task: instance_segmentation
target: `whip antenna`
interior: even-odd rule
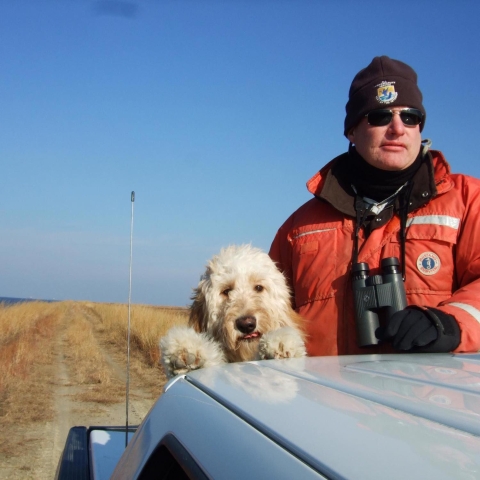
[[[129,287],[128,310],[127,342],[127,350],[126,383],[126,419],[125,442],[125,447],[127,447],[128,441],[129,410],[129,389],[130,355],[130,337],[131,315],[131,297],[132,275],[132,264],[133,242],[133,229],[134,209],[135,193],[133,190],[131,193],[131,216],[130,239],[130,256],[129,279]]]

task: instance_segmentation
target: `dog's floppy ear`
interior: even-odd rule
[[[189,326],[199,333],[207,331],[207,323],[206,300],[204,290],[211,274],[211,269],[207,268],[206,272],[202,275],[198,286],[193,290],[193,294],[191,298],[192,302],[190,307]]]
[[[193,301],[190,307],[189,326],[193,328],[198,332],[206,332],[206,324],[204,312],[205,302],[205,298],[202,291],[200,287],[195,289],[192,298]]]

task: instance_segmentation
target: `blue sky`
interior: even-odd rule
[[[129,281],[131,190],[135,191],[133,243],[132,303],[186,306],[207,260],[222,247],[233,243],[249,243],[267,250],[281,222],[310,197],[304,184],[317,170],[349,146],[343,135],[344,109],[352,77],[376,56],[385,54],[409,63],[417,72],[428,118],[422,135],[444,152],[454,171],[480,177],[479,153],[475,151],[480,128],[479,91],[480,2],[407,0],[400,2],[329,0],[4,0],[0,1],[0,159],[1,163],[0,234],[0,296],[127,302]]]

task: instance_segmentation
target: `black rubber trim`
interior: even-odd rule
[[[88,443],[88,431],[87,427],[75,426],[70,429],[63,452],[58,465],[55,477],[56,480],[90,480]]]
[[[209,478],[186,449],[174,435],[169,432],[160,442],[150,456],[139,475],[138,480],[148,480],[152,479],[159,480],[208,480]]]

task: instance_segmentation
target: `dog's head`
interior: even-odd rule
[[[231,361],[253,360],[261,336],[267,332],[285,326],[298,326],[300,319],[291,306],[290,292],[284,277],[267,254],[261,250],[250,245],[233,245],[223,249],[208,262],[206,269],[193,293],[189,324],[200,332],[206,332],[223,345],[227,358]]]

